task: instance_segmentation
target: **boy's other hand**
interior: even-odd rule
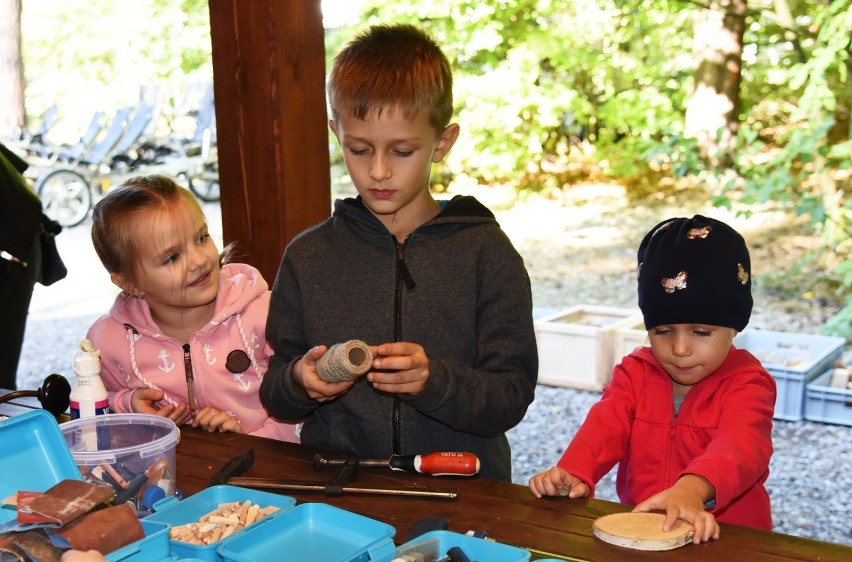
[[[666,517],[662,527],[662,531],[670,531],[675,524],[677,519],[681,519],[691,524],[694,529],[693,543],[698,544],[714,539],[718,539],[720,535],[720,528],[713,514],[704,510],[705,499],[715,497],[715,488],[705,479],[696,475],[688,474],[679,479],[673,486],[651,497],[637,505],[632,511],[637,512],[646,512],[654,510],[660,510],[665,511]]]
[[[328,346],[320,345],[311,349],[294,365],[292,373],[293,380],[304,389],[308,397],[320,403],[333,400],[347,392],[355,381],[347,381],[336,383],[329,383],[321,379],[317,373],[316,366],[317,361],[327,352]]]
[[[368,373],[367,378],[376,390],[398,394],[405,393],[414,395],[420,393],[425,387],[429,377],[429,361],[422,346],[418,344],[409,342],[397,342],[379,345],[372,349],[374,357],[372,370]]]
[[[192,423],[192,427],[199,427],[209,432],[227,432],[244,433],[240,424],[230,415],[220,410],[210,407],[206,407],[199,410]]]
[[[131,410],[136,413],[140,413],[151,414],[169,418],[177,425],[182,425],[189,419],[190,413],[188,405],[183,402],[177,405],[169,404],[162,408],[158,406],[157,402],[164,400],[164,393],[161,389],[151,388],[141,388],[135,390],[131,396]]]
[[[562,468],[557,466],[533,476],[529,481],[530,488],[534,495],[538,498],[545,496],[566,496],[573,499],[588,496],[590,492],[589,487],[579,479],[574,476]]]

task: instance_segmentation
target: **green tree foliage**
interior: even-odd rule
[[[27,111],[29,115],[38,115],[54,102],[59,103],[62,121],[58,134],[71,141],[79,134],[95,110],[110,112],[121,106],[137,104],[141,88],[160,88],[168,96],[178,97],[188,83],[212,80],[211,46],[209,31],[209,19],[206,0],[150,0],[142,2],[116,2],[109,0],[90,0],[86,2],[58,0],[27,0],[23,3],[22,30]]]

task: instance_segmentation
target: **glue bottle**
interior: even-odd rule
[[[94,349],[90,341],[85,338],[72,358],[72,363],[75,374],[75,381],[70,396],[70,415],[71,419],[85,418],[109,413],[108,394],[100,375],[100,352]],[[99,438],[105,432],[96,430],[96,424],[92,424],[91,431],[84,430],[82,436],[88,450],[99,450]]]

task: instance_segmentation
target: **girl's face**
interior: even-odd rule
[[[213,307],[218,292],[219,270],[219,252],[209,234],[205,220],[185,199],[181,198],[175,209],[160,209],[142,214],[136,223],[134,234],[138,258],[135,282],[128,282],[127,277],[117,274],[116,284],[129,293],[144,298],[150,307],[155,318],[179,311],[207,306]]]
[[[676,384],[688,387],[693,385],[715,372],[726,358],[736,332],[733,328],[698,324],[673,324],[657,326],[648,331],[651,348],[658,362]]]

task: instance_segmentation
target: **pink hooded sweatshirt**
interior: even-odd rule
[[[272,350],[264,338],[270,295],[267,283],[256,268],[243,264],[228,264],[221,269],[214,315],[208,324],[193,334],[187,346],[194,376],[194,388],[199,409],[208,406],[224,411],[235,418],[247,434],[298,443],[298,425],[279,422],[269,416],[260,403],[258,392]],[[113,412],[131,412],[130,400],[134,390],[147,387],[162,389],[166,397],[159,405],[189,403],[185,364],[185,344],[160,332],[144,299],[121,293],[117,297],[108,315],[99,318],[89,329],[87,337],[101,355],[101,376],[109,394],[109,405]]]

